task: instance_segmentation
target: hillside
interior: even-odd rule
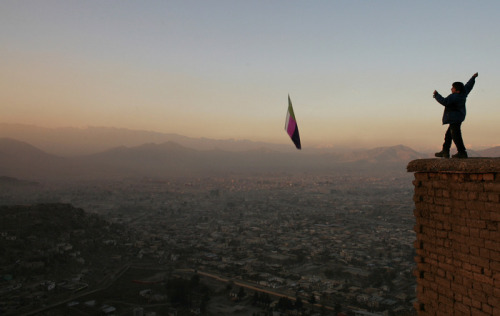
[[[88,265],[97,264],[103,258],[96,259],[97,254],[103,250],[102,255],[107,253],[106,258],[117,251],[106,248],[103,242],[107,240],[123,240],[128,238],[128,233],[121,227],[115,224],[111,224],[95,214],[91,214],[67,204],[39,204],[35,205],[12,205],[8,206],[0,205],[0,231],[2,235],[0,239],[0,245],[3,253],[0,259],[0,267],[13,276],[21,276],[30,271],[33,262],[37,262],[35,270],[54,276],[58,274],[58,268],[63,268],[64,271],[77,271],[79,261],[84,262]]]
[[[131,240],[133,235],[120,225],[111,224],[95,214],[90,214],[69,204],[37,204],[39,205],[7,206],[0,205],[0,273],[3,277],[0,281],[0,292],[2,299],[0,313],[15,315],[57,302],[65,300],[76,292],[90,288],[94,289],[104,285],[110,272],[117,272],[122,266],[121,259],[126,260],[136,253]]]

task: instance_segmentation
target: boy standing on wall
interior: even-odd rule
[[[438,102],[445,107],[442,120],[443,125],[446,124],[450,124],[446,132],[442,150],[442,151],[435,154],[436,157],[450,158],[450,151],[452,140],[454,143],[458,152],[451,158],[468,158],[467,152],[462,138],[461,129],[461,123],[465,120],[466,112],[466,98],[474,86],[476,77],[478,77],[478,73],[475,73],[465,85],[461,82],[453,82],[451,90],[451,94],[445,98],[443,97],[435,90],[433,95],[437,102]]]

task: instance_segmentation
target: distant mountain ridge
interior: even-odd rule
[[[0,175],[5,176],[29,179],[52,178],[97,178],[139,176],[161,177],[168,176],[187,176],[234,173],[305,172],[317,172],[377,169],[379,171],[403,170],[407,163],[411,160],[426,157],[410,148],[402,145],[347,153],[305,153],[300,151],[282,152],[261,148],[243,151],[230,151],[218,149],[198,150],[186,147],[174,142],[166,142],[161,144],[149,143],[131,147],[116,147],[96,154],[73,157],[60,157],[48,154],[32,145],[17,140],[2,138],[0,142]]]
[[[172,133],[161,133],[157,132],[107,127],[67,128],[57,128],[53,129],[29,125],[0,123],[0,137],[14,139],[28,143],[47,152],[60,156],[78,156],[92,154],[102,152],[112,148],[123,146],[128,147],[133,147],[142,145],[148,143],[157,143],[174,142],[184,146],[200,150],[204,150],[219,149],[231,151],[241,151],[250,149],[267,148],[271,148],[282,151],[291,151],[295,150],[292,146],[288,146],[281,144],[276,144],[246,140],[227,139],[219,140],[204,138],[194,138]]]
[[[75,133],[82,138],[71,145],[86,147],[82,154],[70,157],[49,154],[46,150],[25,141],[9,138],[0,138],[0,176],[4,176],[37,181],[44,178],[63,179],[88,179],[116,177],[177,177],[237,173],[266,173],[313,172],[318,173],[335,171],[340,172],[389,173],[397,171],[404,172],[408,162],[415,159],[429,158],[429,154],[420,153],[404,145],[380,147],[365,150],[343,151],[306,150],[298,151],[291,145],[282,145],[245,141],[197,139],[171,134],[164,134],[104,128],[105,133],[101,133],[101,128],[91,128],[82,133]],[[129,141],[138,144],[130,145],[113,145],[95,153],[89,153],[88,149],[98,135],[108,135],[108,139],[99,145],[113,144],[127,134],[134,135]],[[470,156],[500,156],[500,146],[483,151],[469,152]],[[183,143],[171,140],[158,142],[150,139],[158,136],[157,140],[167,136],[179,139]],[[57,143],[57,137],[51,138],[41,131],[40,138],[47,137],[45,141],[49,143]],[[95,133],[92,139],[85,139],[89,133]],[[66,144],[61,141],[58,146]],[[148,141],[140,142],[143,138]]]
[[[479,154],[483,157],[500,157],[500,146],[497,146],[495,147],[480,151]]]
[[[162,144],[168,142],[173,142],[185,147],[203,151],[219,149],[219,150],[239,152],[251,150],[296,153],[296,149],[292,145],[261,142],[247,140],[196,138],[184,136],[177,134],[109,127],[63,128],[47,128],[30,125],[0,123],[0,138],[9,138],[30,144],[46,153],[62,157],[75,157],[100,153],[118,147],[130,148],[148,144]],[[352,149],[336,147],[332,148],[310,148],[306,147],[301,151],[310,154],[327,154],[344,156],[343,160],[349,160],[348,156],[355,158],[367,150],[352,151]],[[469,151],[469,156],[500,157],[500,146],[479,151]],[[403,158],[406,150],[402,150],[399,154]],[[367,155],[381,155],[374,152]],[[367,157],[368,161],[373,158]]]

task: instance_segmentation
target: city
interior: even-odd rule
[[[96,255],[80,251],[67,263],[76,266],[70,271],[80,273],[80,278],[69,286],[86,285],[81,291],[85,293],[111,285],[121,275],[137,269],[154,269],[165,273],[157,280],[164,282],[171,275],[182,275],[188,279],[196,274],[207,280],[245,289],[249,293],[271,293],[275,304],[279,296],[306,303],[311,308],[301,313],[307,315],[316,309],[327,315],[333,315],[335,307],[348,315],[358,312],[398,315],[411,315],[415,292],[413,243],[415,239],[411,179],[408,175],[382,177],[359,175],[314,175],[265,174],[249,176],[237,175],[217,178],[151,179],[70,183],[46,185],[22,196],[25,205],[46,201],[70,204],[107,220],[110,228],[105,229],[114,239],[101,240],[102,262],[88,258]],[[47,310],[46,315],[85,305],[77,299]],[[270,306],[249,306],[239,313],[250,315],[269,312]],[[45,294],[47,302],[40,302],[38,309],[71,297],[58,292],[58,301]],[[117,315],[132,314],[130,307],[107,303]],[[16,205],[16,199],[21,199],[14,190],[5,191],[1,199]],[[211,303],[205,308],[208,314],[221,314]],[[157,293],[163,302],[169,301],[163,287]],[[3,286],[2,297],[9,297],[8,293],[20,293],[22,288],[5,293],[7,286]],[[72,244],[58,245],[71,254]],[[136,304],[148,312],[148,304]],[[48,280],[52,284],[57,285],[62,280]],[[162,310],[153,310],[156,315],[163,315]],[[97,295],[86,302],[99,300]],[[173,313],[170,303],[168,312]]]

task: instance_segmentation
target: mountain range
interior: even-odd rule
[[[292,151],[296,149],[292,146],[245,140],[226,139],[220,140],[205,138],[194,138],[171,133],[163,133],[148,131],[108,127],[64,128],[47,128],[30,125],[0,123],[0,138],[10,138],[25,142],[52,154],[65,157],[78,156],[97,153],[120,146],[133,147],[149,143],[157,143],[174,142],[186,147],[201,150],[219,149],[229,151],[239,151],[266,148],[281,151]]]
[[[206,150],[197,150],[172,142],[167,142],[159,144],[151,143],[133,147],[117,147],[99,153],[74,157],[60,157],[45,152],[27,143],[12,139],[0,138],[0,175],[10,177],[34,180],[51,179],[93,179],[131,177],[177,177],[188,176],[259,173],[315,172],[346,171],[373,169],[375,164],[377,170],[395,168],[403,170],[409,160],[423,158],[422,154],[402,145],[344,154],[333,153],[307,154],[300,152],[282,152],[260,149],[241,151],[227,151],[218,149]]]
[[[404,145],[381,147],[364,150],[341,150],[337,151],[316,149],[297,151],[291,146],[249,141],[198,139],[179,135],[108,128],[70,129],[56,133],[49,129],[16,125],[0,124],[0,172],[0,176],[4,176],[38,181],[45,179],[94,179],[136,177],[172,177],[260,173],[274,173],[307,172],[322,173],[331,172],[383,174],[406,173],[405,166],[411,160],[430,157],[429,154],[420,153]],[[500,146],[477,152],[470,152],[470,156],[500,156]],[[73,149],[61,150],[54,149],[72,145]],[[9,137],[15,134],[21,138],[4,137],[6,133]],[[83,147],[76,156],[78,145]],[[29,143],[25,139],[31,139],[33,143]],[[97,152],[92,151],[103,148]]]

